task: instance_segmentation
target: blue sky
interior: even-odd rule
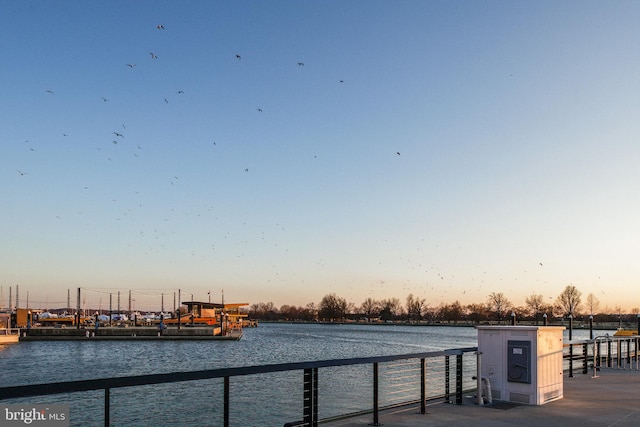
[[[638,2],[294,1],[165,2],[135,1],[0,1],[0,6],[0,162],[2,221],[0,276],[5,306],[10,288],[19,285],[22,302],[29,291],[31,306],[66,304],[67,290],[82,286],[88,305],[105,304],[109,293],[133,291],[137,309],[158,309],[161,297],[181,289],[189,298],[219,300],[223,288],[226,301],[304,305],[332,292],[359,306],[366,298],[405,298],[410,292],[431,304],[485,302],[490,292],[502,292],[517,306],[534,292],[553,300],[569,283],[608,306],[640,307],[634,292],[640,272],[639,169],[640,35]]]

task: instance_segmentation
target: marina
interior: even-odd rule
[[[78,341],[95,340],[103,340],[107,341],[118,340],[134,341],[147,340],[239,340],[242,336],[242,328],[236,328],[227,333],[221,334],[217,328],[198,327],[169,328],[162,329],[162,334],[158,328],[147,327],[115,328],[106,327],[98,329],[98,332],[81,329],[34,328],[20,336],[19,340],[22,341],[74,340]]]
[[[216,303],[197,301],[185,301],[178,309],[170,313],[150,314],[110,312],[107,316],[96,311],[93,316],[87,316],[86,310],[78,311],[72,316],[55,314],[28,309],[17,308],[13,313],[6,314],[4,323],[14,326],[12,339],[23,341],[68,340],[240,340],[243,334],[243,327],[256,327],[258,322],[247,320],[247,314],[241,309],[249,305],[245,303]]]

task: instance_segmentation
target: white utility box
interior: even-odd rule
[[[489,379],[492,399],[532,405],[540,405],[563,398],[563,335],[564,327],[546,326],[478,326],[478,350],[481,354],[481,377]]]

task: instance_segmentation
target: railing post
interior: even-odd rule
[[[593,365],[593,373],[592,378],[596,378],[598,377],[597,372],[600,366],[599,360],[600,358],[600,344],[599,337],[598,337],[593,341],[594,347],[593,352],[594,356]],[[596,366],[596,354],[597,356],[598,363]],[[597,341],[597,346],[596,344]]]
[[[308,368],[304,369],[303,376],[303,422],[305,426],[310,427],[313,425],[313,368]]]
[[[610,368],[612,367],[612,341],[607,336],[607,366],[605,367]]]
[[[318,423],[318,368],[308,368],[304,370],[304,382],[303,387],[304,391],[303,400],[303,422],[305,426],[312,427],[317,427]]]
[[[629,369],[631,369],[631,339],[627,339],[626,341],[627,347],[627,365],[629,365]]]
[[[616,362],[617,364],[616,369],[620,369],[621,365],[622,365],[621,354],[622,351],[621,346],[621,340],[617,340],[616,345],[617,349]]]
[[[456,357],[456,405],[462,405],[463,401],[463,355],[459,353]]]
[[[110,425],[110,390],[109,388],[105,388],[105,392],[104,413],[104,425],[105,427],[109,427]]]
[[[448,355],[446,356],[445,357],[445,401],[450,404],[450,356]]]
[[[318,426],[318,368],[313,368],[313,422],[313,426],[316,427]]]
[[[420,413],[425,415],[426,411],[426,362],[425,358],[421,358],[420,361],[421,376],[420,391]]]
[[[583,343],[583,374],[587,374],[588,372],[588,345],[587,343]]]
[[[481,375],[482,371],[481,366],[482,353],[478,351],[476,354],[476,369],[477,391],[477,405],[482,406],[484,402],[482,394],[482,379]]]
[[[569,377],[573,377],[573,344],[570,343],[569,346]]]
[[[378,362],[374,362],[373,365],[373,419],[372,426],[379,426],[379,404],[378,399],[379,387],[378,366]]]
[[[230,412],[229,410],[230,404],[229,400],[230,396],[230,390],[229,377],[225,375],[224,379],[223,402],[223,409],[224,427],[229,427],[230,423]]]

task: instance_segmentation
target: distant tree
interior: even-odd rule
[[[304,316],[303,320],[310,321],[312,321],[317,320],[318,314],[318,310],[313,302],[309,302],[305,307],[303,311],[303,316]]]
[[[421,320],[422,316],[422,311],[426,301],[424,298],[414,297],[413,294],[408,294],[406,301],[406,305],[407,319],[408,321],[415,320]]]
[[[579,310],[581,305],[581,292],[573,285],[567,285],[563,291],[558,297],[555,305],[557,309],[559,314],[563,316],[568,316],[570,315],[575,318],[579,314]]]
[[[489,309],[494,313],[497,318],[498,322],[500,323],[510,309],[511,309],[512,305],[503,293],[498,293],[492,292],[488,297],[488,301]]]
[[[439,308],[440,315],[438,316],[442,319],[448,322],[456,322],[463,319],[464,315],[463,308],[457,299],[454,303],[448,304],[441,304]]]
[[[594,315],[598,312],[599,306],[600,304],[598,299],[593,293],[589,293],[587,296],[585,303],[587,311],[588,311],[589,315],[593,316]]]
[[[267,303],[257,303],[250,306],[249,315],[251,318],[263,320],[277,320],[279,314],[277,309],[271,301]]]
[[[539,318],[541,313],[543,313],[542,309],[544,306],[544,299],[542,295],[534,293],[527,297],[526,296],[525,302],[528,313],[531,317],[535,318],[536,324],[540,323],[539,322]]]
[[[305,307],[305,309],[311,313],[311,314],[316,315],[318,310],[314,302],[309,302]]]
[[[528,308],[524,306],[513,306],[511,310],[512,312],[515,316],[517,321],[524,319],[530,319],[534,316],[531,316]]]
[[[361,308],[362,313],[367,319],[370,322],[372,318],[379,316],[381,308],[380,306],[380,302],[373,299],[369,297],[362,303]]]
[[[598,313],[594,315],[594,321],[599,322],[610,322],[614,321],[612,314],[611,316],[612,310],[609,306],[605,305],[603,308],[598,311]]]
[[[291,321],[292,320],[297,320],[297,315],[296,306],[284,305],[280,307],[279,312],[282,319]]]
[[[384,305],[380,312],[380,318],[381,320],[386,322],[391,321],[395,318],[394,317],[392,313],[391,307],[387,305]]]
[[[358,313],[358,309],[356,306],[353,302],[348,302],[346,307],[345,314],[348,315],[357,315]]]
[[[399,298],[392,298],[381,301],[381,307],[380,316],[382,320],[387,321],[396,320],[401,313],[401,304]]]
[[[383,301],[384,305],[389,307],[392,315],[395,317],[401,316],[402,312],[402,305],[399,299],[394,297]]]
[[[467,319],[477,323],[488,320],[490,316],[490,310],[486,304],[468,304],[465,310],[467,314]]]
[[[621,306],[618,305],[614,307],[614,311],[617,316],[617,320],[619,324],[618,328],[619,327],[620,329],[622,326],[622,312],[623,310]]]
[[[329,294],[325,295],[319,305],[318,312],[319,318],[327,320],[339,320],[344,318],[347,312],[347,301],[343,298],[336,296],[336,294]]]
[[[437,307],[430,307],[427,305],[424,306],[422,315],[424,319],[426,319],[430,322],[436,322],[439,318],[439,308]]]
[[[279,309],[280,318],[283,320],[295,321],[293,320],[310,321],[315,320],[316,316],[316,312],[314,310],[310,310],[305,307],[284,305]]]

